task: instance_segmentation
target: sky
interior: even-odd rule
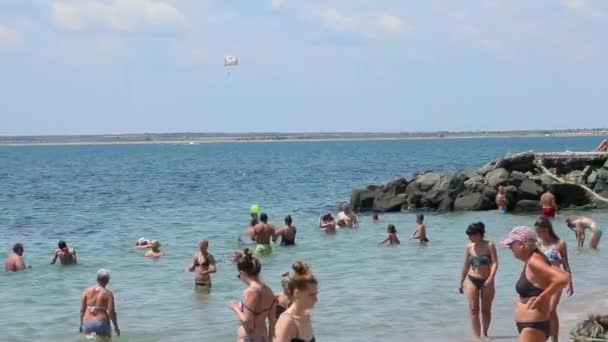
[[[93,134],[180,132],[391,132],[588,128],[608,127],[608,0],[423,0],[0,0],[0,135]],[[238,56],[239,66],[224,67],[225,56]]]

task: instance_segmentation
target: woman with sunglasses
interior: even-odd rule
[[[566,242],[560,239],[555,233],[550,219],[544,216],[540,216],[535,222],[534,226],[539,239],[538,246],[552,265],[569,273],[571,277],[568,289],[568,294],[570,297],[573,293],[573,287],[572,276],[568,258]],[[560,301],[562,292],[558,291],[552,298],[550,303],[551,337],[553,342],[558,342],[559,324],[559,320],[557,314],[557,307]]]
[[[243,299],[241,302],[231,301],[230,306],[235,313],[240,324],[238,331],[237,342],[273,342],[274,328],[276,320],[276,298],[272,290],[260,280],[261,263],[257,258],[253,257],[252,251],[247,248],[243,252],[242,256],[237,262],[238,273],[237,277],[248,286],[243,292]],[[267,320],[269,324],[269,329],[265,328]]]
[[[538,249],[536,233],[529,227],[519,226],[512,229],[509,235],[500,243],[509,246],[515,258],[525,262],[520,278],[515,287],[520,299],[516,302],[515,311],[515,321],[520,337],[519,341],[532,342],[539,342],[546,341],[551,334],[551,326],[550,322],[551,312],[551,299],[570,282],[569,274],[551,265],[546,256]]]
[[[465,248],[465,256],[461,276],[459,290],[460,293],[466,293],[470,312],[474,336],[478,339],[483,336],[487,338],[489,328],[491,321],[491,308],[495,293],[494,279],[498,268],[498,261],[496,248],[493,242],[484,239],[485,231],[485,225],[481,222],[469,224],[466,233],[470,241]]]

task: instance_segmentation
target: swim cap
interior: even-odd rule
[[[110,270],[104,268],[97,270],[97,278],[100,279],[109,279],[110,277]]]
[[[140,244],[147,241],[148,240],[143,237],[142,237],[138,240],[138,244],[139,242]]]
[[[258,214],[260,212],[260,208],[259,204],[252,204],[250,209],[250,213],[253,214]]]

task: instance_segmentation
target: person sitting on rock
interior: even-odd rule
[[[595,150],[594,152],[608,152],[608,139],[604,140],[603,140]]]

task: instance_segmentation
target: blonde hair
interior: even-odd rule
[[[292,266],[294,274],[289,280],[288,284],[288,288],[292,294],[295,289],[302,290],[307,289],[309,285],[317,285],[318,283],[316,278],[310,271],[308,265],[301,261],[296,261]]]

